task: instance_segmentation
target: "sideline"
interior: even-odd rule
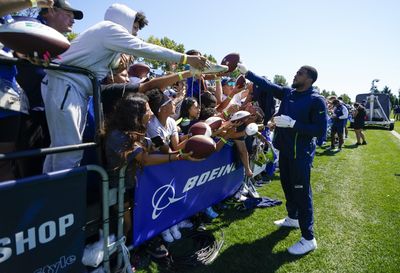
[[[400,140],[400,134],[393,130],[392,129],[391,133]]]

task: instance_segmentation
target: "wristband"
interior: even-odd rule
[[[229,116],[229,114],[226,110],[224,112],[223,110],[223,114],[226,116],[224,117],[227,117]]]
[[[220,139],[225,145],[227,143],[227,139],[226,141],[223,137],[220,137]]]
[[[178,72],[178,76],[179,80],[183,80],[184,79],[182,73],[183,72]]]
[[[182,64],[186,64],[187,62],[187,56],[185,53],[183,56]]]
[[[33,8],[36,8],[38,6],[37,1],[38,0],[30,0],[31,4],[32,9]]]
[[[231,96],[227,96],[227,99],[232,100],[232,97]]]
[[[222,79],[219,78],[215,79],[216,84],[217,83],[220,83],[222,81],[220,80]]]

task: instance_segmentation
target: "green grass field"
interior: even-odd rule
[[[400,141],[387,130],[366,130],[368,145],[356,147],[352,145],[355,141],[354,133],[351,129],[342,152],[332,154],[319,147],[312,172],[312,183],[314,194],[315,220],[315,229],[318,246],[317,250],[303,257],[294,257],[287,253],[286,249],[300,238],[299,230],[277,229],[272,221],[286,216],[284,205],[276,207],[243,212],[235,209],[225,210],[208,228],[214,231],[217,238],[223,230],[225,242],[217,259],[210,265],[190,269],[185,272],[228,273],[295,272],[400,272]],[[262,195],[284,200],[278,177],[273,182],[259,190]],[[164,272],[157,264],[153,263],[149,266],[136,272]],[[396,131],[400,131],[400,122],[396,123]]]

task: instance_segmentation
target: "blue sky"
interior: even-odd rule
[[[290,0],[271,1],[267,0],[249,0],[245,1],[233,0],[204,0],[200,1],[168,0],[95,1],[69,0],[72,5],[84,12],[83,20],[75,22],[74,31],[79,33],[102,19],[105,11],[109,5],[116,2],[123,3],[138,11],[143,11],[149,20],[149,25],[139,32],[139,36],[145,39],[152,35],[159,38],[166,36],[185,45],[185,49],[197,49],[206,54],[212,54],[219,62],[229,52],[239,52],[243,63],[251,70],[260,75],[264,75],[271,79],[277,74],[282,75],[291,83],[295,73],[301,65],[308,64],[316,67],[320,77],[315,84],[322,89],[333,90],[338,94],[347,93],[354,100],[356,94],[368,92],[373,78],[381,79],[377,86],[381,90],[386,84],[397,97],[400,89],[400,22],[399,18],[400,0],[337,0],[333,1],[323,0],[306,0],[302,1]]]

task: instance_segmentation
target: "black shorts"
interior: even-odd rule
[[[364,129],[364,124],[365,126],[364,122],[355,122],[353,126],[353,127],[355,130]]]

